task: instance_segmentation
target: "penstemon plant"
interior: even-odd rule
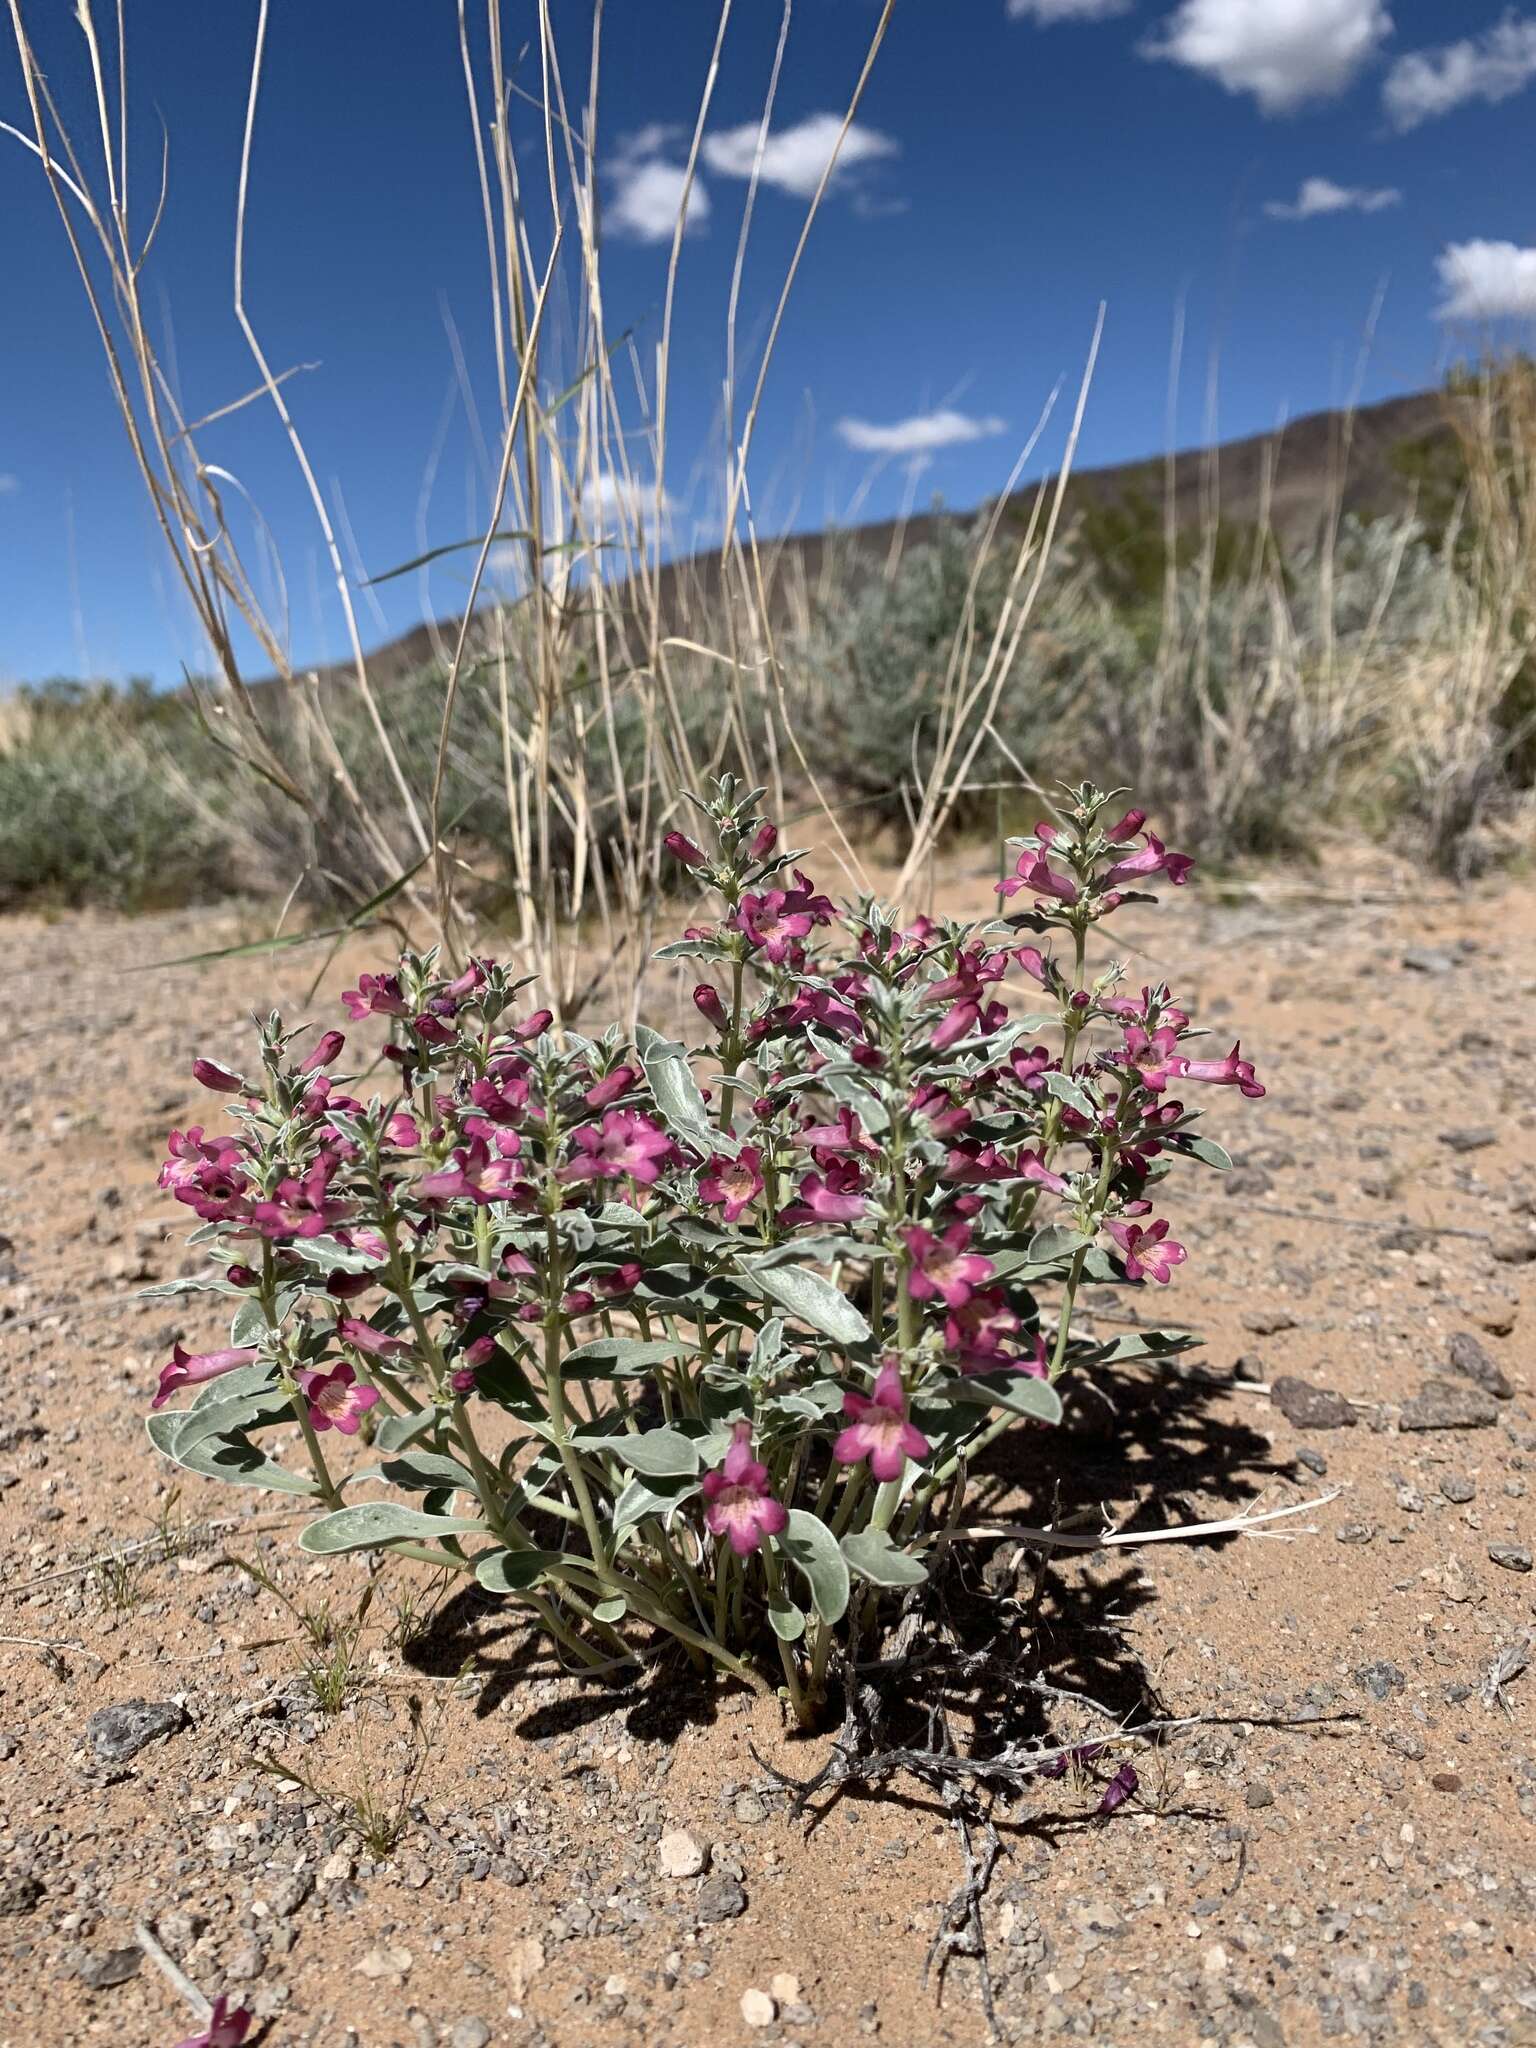
[[[451,975],[430,952],[360,981],[343,999],[351,1020],[387,1029],[368,1084],[336,1072],[346,1040],[266,1021],[249,1075],[198,1060],[197,1079],[230,1098],[234,1133],[173,1132],[160,1183],[198,1215],[210,1271],[174,1285],[235,1297],[230,1345],[165,1365],[147,1427],[157,1448],[192,1471],[303,1496],[322,1510],[299,1538],[307,1553],[377,1550],[431,1563],[523,1605],[577,1667],[605,1670],[643,1655],[653,1629],[758,1688],[774,1659],[795,1715],[815,1719],[835,1656],[876,1619],[880,1599],[924,1583],[937,1534],[958,1515],[968,1464],[1005,1430],[1059,1421],[1058,1381],[1071,1366],[1171,1356],[1193,1339],[1143,1329],[1105,1343],[1073,1330],[1083,1282],[1166,1285],[1186,1254],[1153,1204],[1179,1159],[1226,1165],[1177,1093],[1189,1081],[1264,1093],[1238,1046],[1222,1060],[1189,1057],[1190,1020],[1163,985],[1122,993],[1120,968],[1087,978],[1087,934],[1156,875],[1182,885],[1191,864],[1086,785],[1026,839],[1000,894],[1032,905],[976,925],[900,917],[870,899],[840,910],[803,875],[748,791],[726,777],[697,805],[707,848],[673,832],[667,848],[721,909],[658,956],[697,964],[693,1000],[710,1042],[693,1051],[646,1027],[589,1038],[516,1008],[524,985],[488,961]],[[333,1434],[364,1439],[377,1462],[344,1472],[326,1451]],[[297,1427],[304,1466],[274,1456],[271,1433]]]

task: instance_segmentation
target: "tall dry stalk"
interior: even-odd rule
[[[754,774],[765,755],[778,780],[786,684],[775,651],[774,557],[753,532],[747,462],[790,290],[892,10],[886,0],[779,295],[739,439],[734,424],[740,284],[763,154],[753,168],[726,313],[727,453],[718,491],[723,553],[710,590],[669,562],[673,498],[667,487],[673,317],[691,186],[701,153],[734,0],[723,0],[705,61],[667,269],[659,338],[650,361],[610,327],[605,298],[598,137],[604,0],[594,0],[590,60],[580,100],[569,101],[548,0],[537,11],[537,89],[529,93],[507,70],[501,0],[458,1],[457,34],[484,226],[495,385],[496,457],[467,602],[446,638],[436,756],[426,777],[405,755],[389,690],[371,674],[338,531],[318,484],[286,370],[270,362],[246,273],[246,224],[260,201],[260,110],[271,8],[259,0],[232,227],[235,314],[256,370],[254,388],[201,420],[186,419],[144,306],[145,276],[165,202],[165,179],[146,221],[130,203],[125,0],[116,0],[114,49],[103,49],[91,0],[77,0],[93,144],[76,143],[28,32],[22,0],[9,0],[32,131],[8,130],[36,156],[71,248],[107,363],[114,397],[167,550],[209,650],[213,686],[192,685],[208,727],[243,769],[279,792],[305,826],[304,872],[324,866],[326,826],[339,802],[355,862],[338,880],[359,906],[388,891],[455,952],[473,938],[472,856],[443,812],[466,681],[489,682],[499,729],[505,836],[499,863],[510,879],[517,947],[567,1018],[579,1011],[606,970],[612,998],[630,1003],[649,944],[660,836],[682,789],[728,758]],[[318,687],[295,672],[282,613],[263,605],[225,509],[245,487],[204,451],[214,423],[251,404],[268,405],[304,482],[350,649],[345,681]],[[388,802],[369,801],[344,733],[358,721],[384,767]],[[493,550],[512,549],[519,595],[482,600]],[[787,0],[760,130],[765,146],[791,18]],[[246,635],[275,680],[272,692],[252,687],[237,650]],[[530,190],[513,138],[518,124],[540,143]]]

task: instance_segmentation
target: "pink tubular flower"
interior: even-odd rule
[[[1148,1276],[1158,1284],[1167,1284],[1171,1277],[1171,1269],[1184,1262],[1187,1256],[1185,1247],[1167,1237],[1170,1225],[1166,1219],[1159,1219],[1146,1227],[1121,1221],[1108,1221],[1105,1227],[1122,1251],[1127,1278],[1134,1282]]]
[[[721,1208],[725,1222],[734,1224],[763,1190],[764,1178],[761,1168],[761,1153],[757,1147],[746,1147],[733,1159],[720,1154],[712,1155],[698,1181],[699,1194],[708,1205]]]
[[[777,828],[766,820],[758,829],[748,847],[748,857],[755,861],[765,860],[774,850],[777,844],[778,836]]]
[[[360,975],[358,989],[343,992],[342,1003],[353,1021],[360,1021],[372,1015],[406,1016],[408,1011],[398,977],[394,975],[373,975],[365,973]]]
[[[561,1180],[600,1179],[629,1179],[646,1186],[655,1182],[674,1151],[672,1141],[653,1122],[635,1110],[607,1111],[600,1125],[581,1126],[571,1134],[575,1154],[559,1172]]]
[[[422,1141],[420,1128],[415,1118],[407,1112],[396,1112],[389,1117],[384,1128],[384,1136],[390,1146],[400,1151],[413,1151],[419,1149]]]
[[[1141,809],[1131,808],[1114,824],[1106,829],[1106,837],[1111,844],[1131,843],[1145,824],[1147,814]]]
[[[241,2048],[247,2037],[254,2016],[244,2007],[230,2008],[228,1994],[221,1994],[213,2000],[208,2013],[207,2023],[201,2031],[177,2044],[177,2048]]]
[[[313,1370],[299,1372],[296,1377],[307,1402],[310,1423],[318,1431],[333,1429],[349,1436],[357,1433],[362,1415],[378,1403],[380,1396],[376,1388],[358,1383],[354,1367],[343,1362],[328,1372]]]
[[[585,1102],[594,1109],[604,1108],[627,1092],[639,1078],[637,1070],[627,1065],[620,1065],[590,1087],[584,1095]]]
[[[807,1222],[849,1222],[861,1217],[867,1207],[863,1180],[855,1161],[830,1159],[824,1173],[812,1172],[803,1176],[797,1188],[798,1200],[781,1211],[779,1222],[786,1226]]]
[[[163,1407],[172,1394],[187,1386],[197,1385],[249,1364],[257,1355],[255,1347],[230,1347],[203,1354],[188,1354],[176,1341],[171,1361],[162,1368],[156,1394],[151,1405],[155,1411]]]
[[[738,1558],[749,1556],[759,1548],[765,1536],[779,1535],[787,1525],[787,1510],[769,1491],[769,1475],[766,1466],[752,1456],[752,1426],[743,1419],[732,1426],[732,1441],[721,1466],[704,1474],[705,1522],[714,1537],[727,1539]]]
[[[1112,888],[1118,884],[1165,873],[1173,885],[1180,886],[1186,882],[1194,864],[1192,857],[1167,850],[1155,834],[1147,833],[1145,848],[1117,862],[1105,873],[1103,881]]]
[[[480,1114],[496,1124],[508,1124],[518,1120],[528,1100],[529,1084],[526,1073],[520,1065],[515,1068],[502,1067],[492,1074],[475,1081],[470,1088],[470,1102]]]
[[[1052,896],[1069,905],[1078,901],[1078,888],[1070,878],[1051,869],[1044,853],[1028,849],[1019,854],[1014,875],[995,885],[997,893],[1008,898],[1027,888],[1038,896]]]
[[[950,1147],[940,1176],[943,1180],[977,1185],[1015,1178],[1018,1170],[999,1150],[995,1143],[989,1141],[983,1144],[963,1143]]]
[[[1125,1027],[1122,1062],[1136,1077],[1147,1091],[1155,1094],[1163,1091],[1170,1076],[1182,1076],[1188,1065],[1177,1053],[1178,1038],[1175,1029],[1165,1025],[1148,1034],[1139,1024]]]
[[[389,1358],[410,1350],[411,1346],[408,1340],[386,1333],[364,1319],[343,1316],[337,1323],[337,1333],[341,1341],[371,1356]]]
[[[673,831],[666,834],[662,846],[686,867],[697,868],[704,863],[705,857],[701,849],[680,831]]]
[[[1257,1082],[1252,1062],[1240,1058],[1240,1042],[1235,1044],[1223,1061],[1190,1060],[1182,1057],[1171,1063],[1169,1071],[1178,1077],[1222,1085],[1236,1085],[1245,1097],[1256,1098],[1264,1096],[1265,1088]]]
[[[810,1149],[817,1164],[824,1167],[833,1159],[848,1154],[874,1155],[879,1151],[878,1145],[864,1133],[858,1115],[846,1105],[837,1111],[834,1121],[828,1124],[803,1126],[795,1135],[794,1143]]]
[[[308,1075],[327,1065],[339,1056],[345,1045],[345,1036],[341,1031],[332,1029],[325,1032],[302,1062],[298,1070],[301,1074]]]
[[[553,1020],[553,1011],[545,1006],[537,1010],[520,1023],[511,1026],[515,1035],[526,1042],[536,1039],[548,1029]]]
[[[908,1403],[897,1362],[892,1358],[883,1365],[869,1398],[852,1390],[845,1392],[843,1406],[850,1421],[834,1442],[833,1457],[837,1462],[852,1465],[867,1458],[871,1474],[882,1483],[900,1478],[908,1458],[917,1461],[927,1456],[931,1445],[908,1419]]]
[[[202,1057],[193,1059],[191,1070],[194,1078],[200,1085],[214,1092],[241,1093],[248,1092],[243,1080],[218,1063]]]
[[[1014,950],[1012,956],[1019,967],[1043,986],[1049,986],[1049,971],[1044,957],[1038,948],[1025,945]]]
[[[1010,1348],[1022,1327],[1020,1318],[1008,1307],[999,1289],[979,1291],[969,1302],[946,1318],[944,1344],[963,1375],[970,1376],[1007,1372],[1039,1378],[1048,1377],[1047,1354],[1043,1338],[1037,1331],[1030,1340],[1030,1353],[1025,1357]]]
[[[249,1179],[243,1169],[245,1156],[233,1139],[221,1135],[205,1141],[201,1127],[193,1126],[184,1134],[173,1130],[168,1137],[168,1156],[158,1176],[158,1184],[190,1207],[205,1222],[242,1220],[249,1212]]]
[[[1019,1154],[1017,1169],[1020,1176],[1047,1188],[1058,1195],[1065,1194],[1067,1190],[1067,1182],[1063,1177],[1048,1169],[1035,1151],[1030,1150]]]
[[[994,1269],[991,1261],[970,1251],[970,1230],[964,1222],[956,1222],[939,1237],[921,1226],[910,1226],[900,1232],[911,1259],[907,1282],[910,1295],[921,1301],[939,1296],[951,1310],[963,1306],[970,1298],[973,1288],[991,1277]]]
[[[809,935],[816,921],[809,908],[797,906],[799,893],[775,889],[764,893],[748,892],[742,896],[738,909],[728,921],[745,935],[770,963],[780,964],[788,957],[793,943]]]

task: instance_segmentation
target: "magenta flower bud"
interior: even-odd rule
[[[711,984],[705,983],[696,986],[693,992],[693,1000],[698,1011],[711,1026],[722,1032],[728,1029],[728,1019],[718,991]]]
[[[246,1092],[244,1081],[222,1066],[205,1058],[199,1057],[192,1062],[192,1072],[194,1079],[207,1089],[218,1092],[241,1093]]]
[[[663,845],[680,862],[691,869],[703,865],[705,857],[701,849],[681,832],[673,831],[664,836]]]
[[[341,1031],[332,1029],[324,1033],[313,1049],[303,1061],[298,1070],[300,1074],[307,1075],[332,1062],[341,1052],[345,1043],[345,1036]]]
[[[526,1041],[536,1038],[546,1031],[553,1020],[553,1012],[548,1007],[536,1011],[520,1025],[514,1026],[515,1035]]]
[[[1070,997],[1070,1007],[1079,1011],[1087,1009],[1090,1005],[1092,999],[1086,990],[1075,990]]]
[[[240,1264],[233,1264],[227,1270],[227,1278],[231,1284],[237,1287],[250,1287],[259,1284],[260,1276],[256,1270],[248,1266]]]
[[[1139,808],[1130,808],[1119,821],[1107,829],[1107,837],[1112,844],[1130,841],[1140,832],[1146,821],[1147,814]]]
[[[639,1078],[637,1070],[627,1065],[620,1065],[586,1091],[584,1099],[588,1105],[594,1108],[606,1107],[628,1091]]]
[[[766,820],[758,829],[751,842],[748,850],[750,858],[759,862],[768,857],[775,849],[778,838],[777,828]]]

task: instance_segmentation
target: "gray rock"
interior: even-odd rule
[[[1439,1134],[1439,1141],[1449,1149],[1458,1153],[1468,1153],[1491,1146],[1497,1141],[1497,1133],[1492,1126],[1453,1129]]]
[[[149,1743],[177,1732],[186,1725],[187,1717],[183,1709],[173,1702],[152,1702],[141,1699],[130,1700],[101,1708],[91,1715],[86,1725],[86,1733],[99,1760],[113,1764],[125,1762],[143,1750]]]
[[[1374,1525],[1366,1522],[1349,1522],[1341,1525],[1336,1532],[1336,1540],[1343,1545],[1362,1546],[1368,1544],[1374,1539],[1375,1531]]]
[[[107,1989],[123,1984],[137,1974],[143,1960],[142,1951],[136,1946],[110,1950],[87,1957],[79,1966],[78,1974],[80,1981],[93,1990]]]
[[[708,1924],[718,1923],[737,1918],[747,1910],[747,1895],[741,1884],[734,1879],[722,1874],[711,1877],[701,1886],[695,1911],[700,1922]]]
[[[1526,1546],[1510,1543],[1493,1543],[1488,1546],[1488,1555],[1491,1562],[1505,1569],[1521,1573],[1529,1573],[1532,1569],[1532,1551]]]
[[[1323,1453],[1311,1446],[1299,1446],[1295,1453],[1295,1462],[1319,1477],[1327,1476],[1328,1462]]]
[[[1246,1806],[1256,1810],[1271,1807],[1275,1804],[1274,1792],[1268,1784],[1255,1780],[1246,1787],[1244,1796]]]
[[[1478,1338],[1470,1332],[1457,1332],[1450,1337],[1448,1345],[1449,1362],[1454,1371],[1473,1382],[1497,1400],[1513,1399],[1515,1389],[1498,1364],[1491,1358]]]
[[[492,2030],[485,2021],[477,2017],[469,2016],[461,2019],[455,2023],[448,2037],[448,2048],[487,2048],[492,2039]]]
[[[1536,1236],[1513,1234],[1496,1239],[1491,1246],[1491,1255],[1496,1262],[1507,1264],[1522,1264],[1536,1261]]]
[[[1276,1407],[1294,1427],[1305,1429],[1331,1429],[1354,1426],[1357,1418],[1349,1403],[1336,1391],[1318,1387],[1293,1375],[1282,1375],[1272,1383],[1271,1397]]]
[[[1493,1400],[1479,1389],[1449,1381],[1431,1380],[1425,1382],[1419,1394],[1403,1405],[1398,1425],[1402,1431],[1424,1431],[1444,1429],[1465,1429],[1494,1426],[1498,1418],[1498,1410]]]
[[[45,1896],[44,1886],[36,1876],[29,1874],[8,1874],[0,1878],[0,1915],[17,1915],[32,1912]]]
[[[1385,1701],[1395,1692],[1403,1691],[1407,1682],[1404,1673],[1390,1661],[1382,1660],[1358,1669],[1355,1674],[1357,1682],[1377,1701]]]
[[[1256,1335],[1270,1335],[1279,1333],[1296,1327],[1296,1318],[1286,1309],[1258,1309],[1245,1312],[1240,1319],[1244,1329]]]
[[[1236,1359],[1234,1369],[1237,1381],[1248,1384],[1262,1384],[1267,1376],[1267,1369],[1262,1358],[1256,1354],[1246,1353]]]
[[[1454,1504],[1467,1504],[1475,1498],[1476,1488],[1471,1480],[1455,1474],[1446,1474],[1439,1480],[1439,1490],[1445,1499]]]
[[[1443,975],[1453,971],[1457,963],[1452,955],[1435,949],[1412,947],[1403,953],[1401,965],[1405,970],[1430,975]]]

